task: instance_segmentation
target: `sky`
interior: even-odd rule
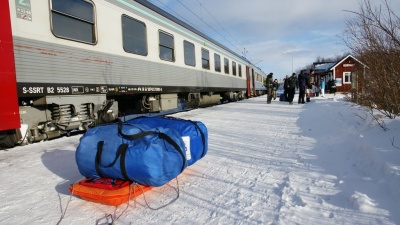
[[[184,0],[148,0],[152,3],[209,35],[221,43],[249,59],[266,73],[273,72],[276,78],[282,78],[293,71],[297,72],[314,62],[318,57],[335,58],[344,54],[351,53],[342,41],[341,36],[346,27],[345,22],[347,18],[354,17],[354,14],[346,11],[359,12],[359,0],[338,0],[334,1],[320,0],[291,0],[277,1],[255,0]],[[400,15],[400,1],[389,0],[393,10]],[[382,0],[371,0],[372,4],[377,6],[382,4]]]
[[[201,121],[208,129],[208,152],[204,157],[185,169],[177,178],[179,187],[179,198],[173,203],[167,204],[178,196],[175,190],[177,183],[175,178],[165,185],[151,190],[131,201],[115,207],[83,200],[67,191],[70,185],[82,179],[75,160],[75,152],[82,134],[18,147],[0,152],[0,193],[1,197],[0,212],[0,224],[70,224],[74,225],[97,224],[110,224],[113,216],[116,225],[139,224],[172,224],[176,225],[229,224],[285,224],[325,225],[348,224],[389,225],[400,224],[400,118],[388,119],[354,104],[346,102],[341,94],[324,96],[312,98],[310,103],[292,105],[274,100],[268,105],[266,95],[237,102],[183,112],[171,115],[183,119]],[[374,117],[388,129],[383,131]],[[162,206],[166,206],[158,210],[149,209]]]

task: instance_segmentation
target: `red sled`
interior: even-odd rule
[[[80,197],[85,200],[103,204],[108,205],[117,206],[130,200],[146,192],[152,188],[152,186],[147,186],[136,184],[130,184],[129,181],[111,179],[109,178],[101,178],[95,179],[87,178],[70,185],[69,190],[72,194]]]

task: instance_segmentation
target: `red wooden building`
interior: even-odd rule
[[[348,92],[348,93],[352,92],[352,89],[357,89],[357,76],[361,74],[361,76],[365,74],[366,65],[351,55],[348,55],[341,60],[337,62],[314,63],[315,76],[315,82],[316,80],[319,84],[320,78],[324,77],[325,81],[327,82],[334,79],[336,84],[337,92]]]

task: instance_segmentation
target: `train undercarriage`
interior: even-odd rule
[[[68,96],[48,96],[31,99],[20,99],[20,106],[19,106],[21,125],[19,129],[4,131],[0,132],[0,149],[5,149],[36,142],[50,140],[79,131],[83,132],[92,127],[101,124],[113,122],[118,118],[127,119],[144,114],[164,114],[177,112],[189,109],[205,107],[227,102],[237,101],[243,99],[245,95],[244,92],[232,92],[210,93],[186,93],[154,94],[122,95],[112,95],[114,96],[100,95]]]

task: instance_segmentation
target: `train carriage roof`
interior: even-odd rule
[[[146,0],[133,0],[136,2],[157,13],[187,29],[207,40],[211,42],[220,47],[250,64],[252,64],[251,62],[242,56],[238,54],[224,45],[213,39],[197,29],[183,21],[174,16],[158,7]]]

